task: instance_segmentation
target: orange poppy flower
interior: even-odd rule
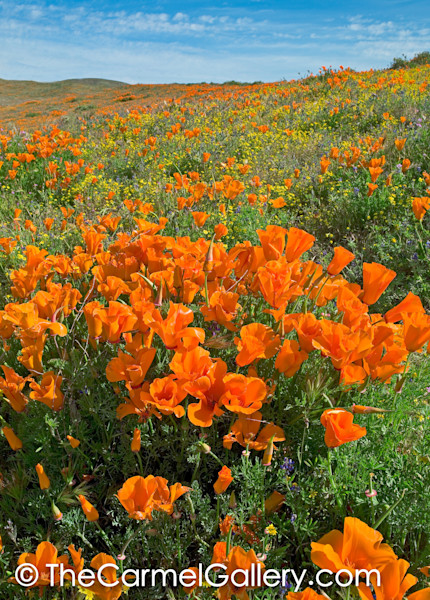
[[[176,483],[170,486],[167,485],[168,482],[165,478],[157,476],[155,479],[157,480],[157,489],[154,495],[154,500],[156,504],[155,510],[166,512],[169,515],[173,513],[174,507],[174,502],[187,492],[191,491],[192,489],[179,483]]]
[[[389,545],[382,543],[383,537],[380,533],[355,517],[346,517],[344,521],[344,533],[334,530],[324,536],[317,542],[311,544],[311,559],[313,563],[322,569],[326,569],[334,573],[343,570],[349,571],[355,576],[356,570],[365,569],[380,569],[388,563],[398,558]]]
[[[323,156],[320,161],[320,166],[321,174],[325,174],[326,173],[331,162],[327,157],[328,156]]]
[[[231,450],[233,443],[238,442],[241,446],[260,451],[266,449],[270,440],[273,438],[273,441],[285,441],[285,436],[284,431],[273,423],[266,424],[259,433],[262,419],[262,413],[257,411],[249,415],[239,414],[238,419],[232,426],[229,433],[224,436],[223,446]]]
[[[154,495],[157,489],[157,481],[154,476],[150,475],[145,478],[138,476],[129,478],[118,492],[117,496],[120,502],[129,514],[129,517],[138,520],[152,520],[152,512],[154,509]]]
[[[39,374],[43,371],[42,358],[44,347],[47,336],[45,335],[41,335],[34,340],[30,340],[35,343],[29,343],[29,341],[23,337],[21,339],[21,343],[23,346],[22,355],[18,357],[18,361],[31,372]]]
[[[16,412],[22,412],[25,408],[28,402],[28,400],[22,391],[26,383],[29,379],[28,377],[24,378],[18,375],[12,368],[2,365],[1,367],[6,378],[0,377],[0,390],[4,395],[5,399],[12,407]]]
[[[6,426],[2,427],[2,431],[5,436],[8,443],[12,450],[16,451],[21,449],[23,446],[22,442],[10,427]]]
[[[77,448],[80,444],[80,441],[72,436],[71,435],[67,435],[66,437],[70,444],[73,449]]]
[[[327,268],[327,272],[333,276],[338,275],[350,262],[354,260],[355,256],[354,254],[341,246],[339,246],[334,248],[334,256]]]
[[[131,451],[136,453],[140,451],[141,447],[141,433],[139,429],[135,427],[133,434],[133,436],[131,444]]]
[[[337,447],[345,443],[357,440],[366,435],[366,430],[365,428],[353,423],[353,414],[341,408],[325,410],[321,416],[321,423],[326,429],[324,441],[329,448]]]
[[[212,320],[232,331],[236,331],[237,327],[232,322],[236,317],[241,306],[238,304],[239,294],[233,292],[217,291],[210,296],[209,302],[209,306],[202,306],[200,309],[205,318],[205,322]]]
[[[192,214],[194,222],[197,227],[203,227],[210,215],[204,212],[193,212],[190,214]]]
[[[430,600],[430,587],[428,587],[421,590],[419,590],[413,593],[408,596],[407,600]]]
[[[277,511],[282,505],[285,501],[285,496],[276,491],[274,491],[265,501],[265,510],[266,514],[270,514]]]
[[[156,352],[156,348],[144,348],[142,347],[130,355],[120,350],[117,357],[111,360],[106,367],[106,376],[109,382],[114,382],[125,381],[135,388],[139,387],[143,382],[147,372],[153,361]],[[126,349],[131,349],[126,346]]]
[[[113,343],[118,343],[124,333],[129,332],[133,329],[136,324],[137,318],[131,307],[116,301],[110,301],[108,308],[102,307],[96,307],[94,311],[95,318],[100,320],[101,324],[101,332],[100,337],[102,341],[107,341]]]
[[[11,253],[16,246],[17,245],[17,241],[15,239],[11,238],[2,237],[1,239],[0,237],[0,245],[2,249],[2,253],[3,252],[8,255]]]
[[[79,495],[78,497],[81,504],[82,509],[86,517],[90,522],[99,520],[99,514],[97,510],[83,495]]]
[[[118,299],[122,294],[130,294],[131,290],[127,284],[120,278],[115,276],[108,276],[105,283],[100,283],[97,289],[104,297],[108,301],[114,301]]]
[[[261,379],[254,377],[249,377],[239,374],[227,374],[224,378],[225,390],[219,402],[232,412],[247,414],[251,414],[260,409],[266,397],[267,393],[266,384]]]
[[[223,466],[221,470],[218,473],[218,478],[213,487],[216,494],[220,494],[226,491],[230,484],[234,480],[231,474],[231,470],[227,466]]]
[[[396,276],[396,272],[378,263],[372,262],[374,263],[363,263],[363,292],[360,296],[361,301],[369,305],[374,304],[379,298]]]
[[[334,367],[340,369],[357,360],[367,355],[371,352],[373,345],[370,335],[366,331],[360,330],[354,332],[344,324],[326,320],[321,320],[321,333],[312,340],[313,347],[320,350],[323,356],[330,356]]]
[[[246,551],[242,548],[238,546],[232,547],[226,557],[226,542],[218,542],[214,548],[211,564],[220,563],[226,565],[227,569],[222,573],[228,577],[227,582],[218,589],[218,596],[219,600],[229,600],[233,597],[243,600],[249,600],[249,596],[246,590],[255,589],[255,587],[245,585],[247,580],[250,580],[249,573],[256,569],[257,564],[263,574],[266,566],[257,557],[253,549]],[[236,571],[233,583],[231,576]],[[248,571],[248,577],[243,573]]]
[[[166,479],[150,475],[145,478],[137,476],[128,479],[123,486],[118,492],[117,496],[120,502],[129,514],[129,517],[138,520],[152,520],[152,511],[163,511],[169,514],[173,513],[173,503],[181,496],[191,489],[178,483],[174,484],[168,488]]]
[[[425,314],[425,310],[419,297],[415,295],[410,291],[407,296],[396,306],[389,310],[384,316],[384,320],[388,323],[395,323],[403,319],[404,315],[419,314]]]
[[[406,349],[410,352],[416,352],[422,348],[430,338],[430,315],[419,313],[418,314],[406,315],[404,317],[404,342]]]
[[[317,593],[314,589],[308,587],[302,592],[288,592],[286,596],[286,600],[327,600],[327,597]]]
[[[153,405],[148,404],[149,390],[150,382],[144,382],[143,385],[135,389],[128,382],[126,385],[129,392],[129,398],[125,398],[126,402],[119,405],[116,412],[119,419],[123,419],[125,416],[134,414],[139,417],[139,422],[148,420],[150,416],[155,415],[160,416]]]
[[[94,582],[88,587],[86,587],[93,596],[92,597],[102,600],[117,600],[122,594],[123,590],[123,586],[121,582],[117,577],[118,569],[115,568],[116,562],[112,556],[104,553],[98,553],[91,561],[90,566],[97,572],[102,572],[101,577],[105,584],[100,582],[97,577],[94,578]],[[106,565],[114,565],[112,566],[104,566]]]
[[[308,353],[300,349],[298,341],[285,339],[283,344],[279,353],[276,358],[275,364],[275,368],[287,377],[292,377],[300,368],[302,364],[308,357]]]
[[[275,225],[268,225],[265,230],[258,229],[256,232],[258,234],[260,241],[266,260],[277,260],[283,253],[285,246],[285,237],[288,231],[282,227]]]
[[[315,349],[312,343],[313,339],[317,337],[321,332],[321,323],[313,313],[309,312],[303,314],[301,313],[297,315],[289,315],[284,320],[285,332],[289,331],[294,327],[297,333],[299,339],[299,343],[302,350],[308,353]]]
[[[405,158],[402,162],[402,172],[403,174],[407,172],[411,165],[411,161],[409,159]]]
[[[406,138],[402,139],[395,139],[395,145],[398,151],[400,152],[404,147],[406,140]]]
[[[30,398],[42,402],[55,411],[62,409],[64,396],[60,389],[62,381],[62,376],[56,375],[52,370],[43,374],[41,383],[31,382],[30,387],[34,390],[30,394]]]
[[[240,333],[240,338],[234,340],[239,352],[236,358],[236,363],[240,366],[244,366],[250,364],[258,358],[270,358],[274,356],[279,349],[280,341],[280,337],[274,333],[271,328],[260,323],[252,323],[241,328]]]
[[[50,481],[44,470],[43,466],[39,463],[35,466],[39,481],[40,489],[44,490],[50,488]]]
[[[415,216],[418,221],[422,221],[423,218],[430,207],[430,197],[412,197],[412,208]]]
[[[177,417],[182,417],[185,413],[185,408],[179,404],[183,401],[187,394],[183,387],[181,382],[176,382],[176,375],[169,375],[167,377],[156,379],[150,384],[147,402],[148,404],[152,404],[164,415],[173,414]]]
[[[38,577],[30,587],[47,587],[51,585],[52,577],[54,585],[58,585],[60,581],[60,573],[58,568],[52,570],[47,565],[57,564],[58,565],[63,564],[65,569],[70,567],[67,555],[58,556],[58,552],[55,546],[49,542],[44,541],[38,545],[35,554],[31,553],[25,553],[21,554],[18,560],[18,566],[24,564],[32,564],[35,568],[35,574],[37,571]],[[19,582],[13,577],[8,580],[19,585]]]
[[[376,574],[370,576],[370,581],[373,587],[373,591],[362,582],[358,586],[359,595],[362,600],[401,600],[405,597],[407,590],[416,584],[419,579],[411,574],[407,573],[410,563],[402,559],[390,561],[383,566],[379,573],[380,585],[377,585],[378,581]],[[429,588],[427,593],[430,592]],[[408,596],[410,599],[412,596]]]
[[[217,358],[214,362],[211,361],[205,365],[201,372],[192,377],[187,381],[183,382],[183,388],[186,392],[199,400],[199,403],[189,403],[188,408],[187,415],[189,419],[194,425],[202,427],[208,427],[212,425],[214,416],[219,416],[223,414],[221,407],[221,399],[225,390],[224,378],[227,372],[227,366],[225,362]]]
[[[375,183],[369,183],[371,182],[367,183],[368,189],[367,195],[368,197],[372,196],[374,192],[378,187],[379,186]]]
[[[288,262],[291,262],[299,258],[305,252],[310,249],[313,245],[315,240],[314,236],[300,229],[294,228],[296,227],[291,227],[288,232],[288,235],[285,253]]]
[[[188,325],[193,321],[194,316],[192,310],[182,304],[175,304],[170,301],[169,312],[164,320],[158,310],[153,312],[153,316],[154,320],[149,323],[149,327],[158,334],[163,341],[167,349],[175,349],[180,343],[180,339]]]
[[[218,240],[228,234],[228,229],[224,224],[220,223],[214,227],[215,239],[216,240]]]
[[[106,235],[97,232],[93,230],[86,230],[82,235],[84,241],[86,245],[86,252],[91,256],[93,256],[103,250],[102,244],[102,240],[106,238]]]

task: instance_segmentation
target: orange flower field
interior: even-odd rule
[[[62,109],[39,122],[16,119],[19,130],[4,122],[0,134],[0,321],[1,355],[0,598],[91,599],[176,598],[233,600],[355,598],[366,600],[429,600],[430,528],[430,409],[430,282],[429,275],[430,141],[428,80],[430,64],[408,68],[366,72],[322,67],[318,74],[297,81],[239,86],[195,86],[149,106],[106,105],[82,117]],[[198,564],[223,566],[226,579],[220,586],[157,584],[142,591],[125,571],[134,568],[198,571]],[[247,583],[247,572],[260,569],[308,569],[299,590],[292,577],[273,588]],[[322,587],[310,581],[319,568],[355,580],[351,587]],[[83,586],[79,574],[103,568],[103,578]],[[20,580],[18,566],[36,569],[34,579]],[[366,582],[359,569],[379,570]],[[239,568],[243,579],[231,576]]]

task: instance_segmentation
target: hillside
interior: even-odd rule
[[[125,106],[130,109],[152,106],[173,98],[180,98],[243,86],[234,82],[226,84],[129,84],[117,81],[94,78],[83,78],[44,83],[32,81],[20,81],[0,79],[0,128],[30,130],[55,121],[62,117],[78,117],[117,111],[121,112]]]

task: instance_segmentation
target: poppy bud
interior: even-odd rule
[[[203,267],[203,271],[208,272],[212,271],[213,267],[214,258],[213,249],[215,234],[214,235],[211,240],[207,254],[205,258],[205,261]]]
[[[274,436],[272,436],[269,441],[264,453],[262,462],[263,466],[270,466],[272,461],[274,446],[273,439],[274,441]]]
[[[83,495],[79,495],[78,497],[81,504],[82,509],[86,517],[90,522],[99,520],[99,514],[97,510]]]
[[[63,518],[63,514],[56,505],[52,502],[51,506],[52,508],[53,516],[55,521],[59,521]]]
[[[5,426],[1,429],[6,438],[12,450],[16,451],[22,448],[23,446],[22,442],[9,426]]]
[[[69,435],[66,436],[66,437],[73,449],[77,448],[80,444],[80,441],[73,437]]]
[[[361,414],[384,413],[389,411],[382,409],[373,407],[358,405],[353,404],[352,409],[353,414]]]
[[[201,452],[205,454],[209,454],[211,451],[211,447],[207,444],[203,442],[200,442],[199,448]]]
[[[233,490],[230,496],[229,505],[230,510],[231,509],[233,509],[237,507],[237,503],[235,493]]]
[[[163,280],[161,280],[160,285],[158,290],[157,295],[154,302],[154,306],[156,306],[158,307],[162,305],[163,299]]]
[[[233,478],[231,475],[231,470],[227,466],[223,466],[221,470],[220,470],[218,474],[218,478],[213,487],[216,494],[220,494],[224,492],[228,487],[233,480]]]
[[[39,481],[40,489],[42,490],[49,489],[50,487],[50,481],[45,472],[43,466],[39,463],[35,466]]]
[[[135,428],[133,435],[133,438],[131,444],[131,448],[132,452],[139,452],[141,447],[141,433],[139,429]]]

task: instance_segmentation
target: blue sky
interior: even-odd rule
[[[394,56],[405,54],[410,57],[419,52],[430,49],[430,4],[428,0],[407,2],[402,0],[363,0],[354,3],[276,0],[269,2],[261,0],[239,0],[215,3],[204,0],[179,3],[161,0],[151,2],[79,1],[12,0],[0,0],[0,78],[48,81],[84,77],[98,77],[118,80],[130,83],[221,82],[233,79],[243,81],[294,79],[309,72],[316,72],[321,65],[344,66],[360,69],[387,67]]]

